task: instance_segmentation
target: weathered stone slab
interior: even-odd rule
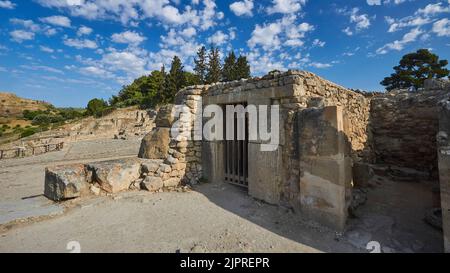
[[[164,187],[176,187],[180,185],[181,180],[178,178],[171,178],[164,181]]]
[[[148,176],[147,176],[141,184],[141,188],[148,191],[153,192],[160,190],[164,185],[163,181],[160,177]]]
[[[331,107],[306,109],[299,113],[298,126],[299,130],[300,178],[300,202],[302,214],[307,217],[320,223],[340,231],[344,229],[348,211],[348,204],[347,200],[350,200],[352,175],[350,152],[350,144],[345,135],[344,130],[344,119],[342,111],[340,107],[332,106]]]
[[[88,169],[93,171],[93,180],[98,183],[104,191],[111,193],[116,193],[128,189],[132,182],[136,180],[140,177],[141,161],[135,158],[131,158],[129,159],[123,159],[108,161],[92,163],[88,164],[87,167]]]
[[[249,170],[255,170],[249,172],[249,195],[257,199],[262,200],[270,204],[278,204],[280,199],[280,194],[281,190],[280,187],[282,179],[281,166],[280,167],[281,159],[281,149],[277,147],[272,151],[269,152],[265,151],[261,151],[261,144],[255,143],[249,143],[248,148],[248,157],[252,159],[248,161]],[[264,165],[264,168],[259,167]]]
[[[87,173],[83,164],[74,164],[72,165],[66,165],[51,167],[46,168],[45,173],[45,182],[44,195],[48,198],[55,201],[59,201],[72,198],[80,197],[82,193],[88,192],[89,187]]]
[[[169,154],[170,134],[170,128],[166,128],[156,127],[148,134],[142,139],[139,155],[140,158],[155,159],[163,159],[167,158]]]
[[[161,107],[158,112],[155,121],[156,127],[163,127],[170,128],[172,125],[174,121],[174,114],[173,109],[174,105],[173,104],[169,104]]]
[[[159,168],[160,164],[164,163],[163,162],[163,160],[151,159],[153,160],[142,160],[141,165],[141,172],[144,173],[150,174],[152,173],[156,173]]]

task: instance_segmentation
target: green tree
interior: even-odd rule
[[[223,81],[230,81],[237,80],[238,74],[237,76],[236,63],[236,56],[234,52],[235,51],[231,51],[225,59],[222,71],[222,77]]]
[[[209,53],[209,57],[208,68],[206,79],[206,83],[210,84],[213,83],[219,82],[221,79],[221,69],[220,56],[219,49],[214,47],[211,47],[211,49]]]
[[[247,60],[246,56],[244,56],[240,55],[237,60],[236,65],[236,75],[237,73],[236,79],[238,80],[243,79],[247,79],[251,78],[251,73],[250,66]]]
[[[146,108],[153,107],[161,103],[161,99],[159,96],[163,87],[164,82],[165,78],[165,72],[163,67],[160,71],[155,70],[155,71],[150,72],[152,73],[148,76],[148,79],[144,95],[143,101],[141,105],[142,106]]]
[[[449,76],[450,71],[444,67],[448,65],[448,60],[439,60],[439,56],[430,52],[428,49],[421,49],[416,52],[408,54],[402,57],[398,66],[394,67],[395,72],[390,77],[386,77],[381,83],[381,85],[385,86],[388,91],[395,89],[400,89],[413,87],[420,88],[424,86],[424,82],[426,79],[439,78],[443,78]]]
[[[176,93],[182,88],[186,86],[186,81],[185,74],[183,70],[184,68],[181,61],[178,56],[174,56],[172,61],[171,68],[169,74],[165,78],[162,97],[163,97],[162,103],[169,103],[173,102]]]
[[[97,117],[102,115],[103,111],[108,107],[108,104],[102,99],[98,99],[96,98],[89,101],[87,106],[86,109],[86,114],[88,115],[92,115]]]
[[[194,59],[195,65],[194,71],[196,76],[197,76],[200,84],[205,84],[206,80],[206,75],[208,67],[207,66],[207,54],[206,49],[203,45],[198,51],[197,54],[197,58]]]
[[[185,71],[184,73],[186,81],[184,86],[183,87],[187,86],[198,85],[198,84],[202,84],[200,80],[199,79],[198,75],[195,74],[190,72]]]

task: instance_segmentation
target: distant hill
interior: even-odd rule
[[[22,117],[23,111],[26,110],[34,111],[39,110],[45,110],[50,104],[42,101],[38,101],[29,99],[21,98],[12,93],[0,92],[0,117],[13,118]]]

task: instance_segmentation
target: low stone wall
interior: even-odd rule
[[[438,102],[447,96],[450,90],[434,89],[431,85],[430,88],[414,92],[409,92],[405,90],[393,91],[373,98],[371,103],[370,122],[373,137],[372,141],[375,149],[375,161],[379,164],[387,164],[400,167],[405,167],[430,173],[432,177],[437,178],[437,173],[436,136],[439,127],[438,108],[437,106]]]

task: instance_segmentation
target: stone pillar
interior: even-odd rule
[[[299,116],[298,120],[299,124],[299,139],[300,173],[300,197],[301,211],[304,216],[339,231],[344,229],[348,213],[348,205],[351,195],[351,186],[352,178],[351,171],[350,144],[344,133],[344,126],[342,108],[335,106],[321,108],[308,108],[299,112]]]
[[[441,102],[440,116],[439,127],[440,130],[437,137],[438,149],[439,172],[441,195],[442,221],[443,223],[443,230],[445,251],[450,254],[450,99]]]
[[[275,143],[269,151],[265,151],[261,146],[262,144],[269,145],[261,140],[249,140],[248,147],[248,156],[249,160],[248,165],[248,181],[249,183],[248,187],[249,195],[257,199],[262,200],[270,204],[278,205],[280,201],[282,174],[281,167],[282,159],[280,145]],[[271,106],[274,102],[269,98],[253,98],[248,101],[248,105],[255,105],[259,110],[259,106],[264,105],[268,105],[268,127],[270,131],[272,121],[270,112]],[[277,120],[280,129],[283,128],[280,120]],[[258,131],[261,124],[258,124]],[[260,113],[258,113],[258,119],[259,117]],[[280,132],[278,132],[280,138]]]

